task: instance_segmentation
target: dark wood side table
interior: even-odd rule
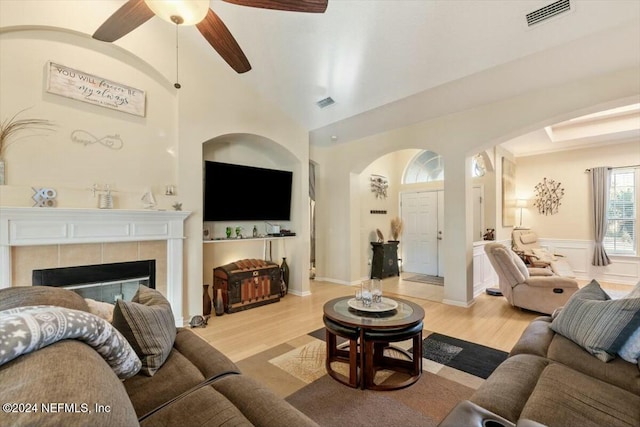
[[[347,380],[340,380],[331,367],[331,362],[340,359],[330,356],[336,354],[335,350],[328,348],[326,365],[329,375],[341,382],[351,386],[379,390],[390,390],[406,387],[414,383],[420,378],[422,371],[422,324],[425,314],[423,308],[412,302],[398,298],[392,298],[398,305],[396,309],[384,312],[367,312],[354,309],[347,304],[352,297],[343,297],[329,300],[323,307],[325,325],[329,319],[331,328],[327,328],[327,344],[335,347],[335,336],[330,338],[331,330],[335,330],[337,325],[346,332],[340,335],[349,339],[350,354],[343,354],[341,360],[349,363],[351,377]],[[379,385],[374,382],[375,374],[378,369],[391,370],[408,374],[408,379],[400,383]],[[392,342],[404,341],[408,339],[413,339],[413,347],[411,353],[392,347],[407,356],[407,360],[384,355],[384,349],[390,347]],[[357,330],[357,334],[346,333]]]
[[[390,241],[386,243],[376,242],[370,242],[373,249],[371,274],[370,278],[377,278],[382,279],[393,276],[399,276],[398,257],[397,253],[398,241]]]

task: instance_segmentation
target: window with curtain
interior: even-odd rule
[[[637,205],[638,201],[637,192],[639,178],[638,174],[639,168],[630,168],[626,169],[612,169],[610,179],[610,188],[607,215],[607,231],[603,243],[605,248],[608,253],[612,254],[635,255],[637,252]]]
[[[406,184],[420,183],[444,180],[444,166],[442,157],[436,153],[429,151],[423,151],[413,159],[413,160],[406,169],[403,179],[403,183]]]

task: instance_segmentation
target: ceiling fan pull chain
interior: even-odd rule
[[[177,89],[181,89],[181,86],[179,82],[179,49],[178,30],[179,24],[180,23],[176,22],[176,82],[173,86]]]

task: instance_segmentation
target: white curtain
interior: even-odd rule
[[[594,234],[595,240],[594,256],[592,263],[595,266],[605,266],[610,264],[611,262],[605,250],[603,243],[607,228],[607,211],[609,194],[610,180],[610,168],[606,167],[591,168],[591,181],[593,201]]]

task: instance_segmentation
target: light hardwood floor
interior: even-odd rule
[[[353,295],[355,288],[321,281],[311,281],[311,296],[301,297],[290,294],[275,303],[240,312],[210,318],[207,327],[192,329],[235,362],[323,327],[322,312],[324,303],[332,298]],[[383,286],[385,294],[410,300],[425,308],[424,328],[428,331],[436,332],[506,351],[510,350],[531,320],[539,316],[539,314],[511,307],[503,297],[497,297],[481,294],[470,308],[457,307],[428,300],[433,291],[428,289],[423,299],[406,295],[406,287],[410,285],[400,279],[389,278],[384,281]],[[607,288],[617,290],[630,290],[629,286],[601,284]]]
[[[207,328],[195,328],[194,331],[234,361],[238,361],[322,327],[322,309],[325,302],[336,297],[352,295],[355,291],[353,287],[317,281],[311,281],[311,296],[301,297],[289,294],[279,302],[236,313],[210,318]],[[526,326],[537,315],[510,307],[504,298],[481,295],[471,308],[462,308],[391,292],[393,285],[385,281],[384,290],[385,294],[398,296],[412,301],[422,306],[426,313],[424,322],[425,330],[444,334],[509,351]]]

